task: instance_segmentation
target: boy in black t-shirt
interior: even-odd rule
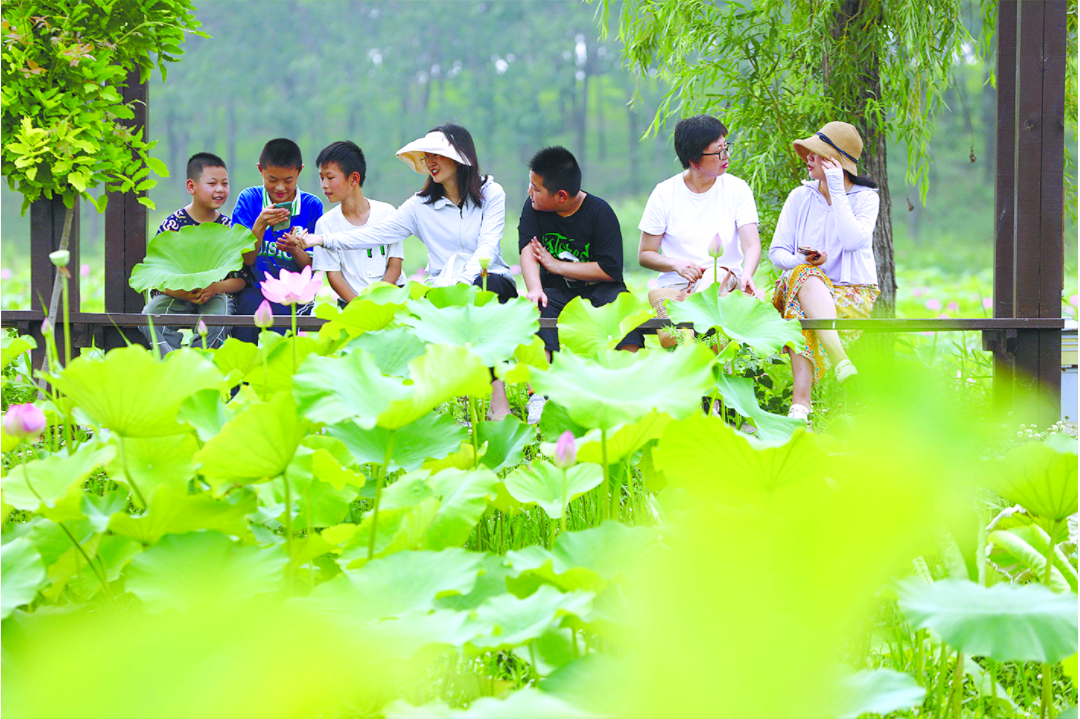
[[[627,291],[622,279],[623,257],[621,229],[615,213],[603,199],[581,191],[581,170],[574,156],[565,148],[556,146],[540,150],[530,162],[529,200],[525,203],[519,223],[520,263],[528,297],[540,310],[542,318],[557,318],[567,303],[579,296],[598,307],[615,301],[619,293]],[[634,329],[619,343],[619,349],[635,352],[644,345],[643,333]],[[538,334],[543,339],[548,356],[559,349],[557,329],[541,329]]]

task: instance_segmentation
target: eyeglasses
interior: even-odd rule
[[[724,148],[716,152],[704,152],[700,154],[703,156],[709,156],[714,155],[718,157],[718,159],[726,159],[731,157],[731,150],[734,144],[733,142],[729,142]]]

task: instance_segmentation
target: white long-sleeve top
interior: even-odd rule
[[[880,207],[880,199],[875,189],[854,184],[850,191],[845,191],[843,175],[841,171],[825,172],[831,205],[820,191],[816,180],[808,181],[790,193],[781,212],[768,253],[769,259],[780,269],[787,270],[806,263],[806,256],[798,252],[798,247],[807,246],[829,255],[820,268],[835,284],[850,285],[877,284],[877,275],[872,243],[874,230]]]
[[[358,227],[347,231],[324,236],[324,247],[329,250],[343,250],[366,249],[395,243],[415,234],[428,249],[428,274],[433,277],[440,274],[451,255],[458,253],[468,254],[470,258],[463,271],[463,279],[473,279],[480,274],[479,258],[491,258],[488,273],[509,274],[509,268],[502,259],[500,244],[503,234],[505,215],[505,193],[502,187],[489,176],[482,187],[483,203],[479,208],[469,201],[461,209],[444,197],[430,204],[417,195],[410,197],[392,215],[375,225]]]

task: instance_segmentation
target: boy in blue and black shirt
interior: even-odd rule
[[[312,262],[310,251],[296,247],[289,251],[278,250],[277,240],[294,227],[302,227],[311,233],[323,212],[323,204],[316,196],[299,190],[297,184],[303,165],[300,147],[291,140],[280,138],[269,141],[264,147],[257,166],[262,177],[262,185],[248,188],[240,193],[232,214],[232,223],[250,228],[259,245],[257,249],[245,254],[244,260],[253,273],[254,286],[244,290],[237,298],[236,314],[253,314],[262,301],[261,282],[268,277],[277,278],[281,269],[297,272]],[[253,343],[257,341],[257,330],[253,328],[236,328],[234,337]],[[270,302],[273,315],[290,315],[290,307]],[[297,306],[297,314],[309,314],[313,305]]]

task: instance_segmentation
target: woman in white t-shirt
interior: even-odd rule
[[[674,146],[684,171],[658,184],[650,196],[639,224],[641,234],[638,256],[641,266],[660,272],[656,290],[650,292],[650,303],[657,307],[659,316],[666,316],[661,302],[666,299],[683,300],[688,294],[716,284],[718,293],[724,296],[737,288],[750,295],[759,295],[753,279],[761,258],[757,211],[752,192],[746,182],[728,173],[730,146],[726,139],[727,129],[717,118],[701,115],[681,120],[674,129]],[[718,259],[709,254],[711,243],[720,254]],[[673,339],[661,335],[663,345],[673,344]],[[712,277],[715,261],[719,278]]]

